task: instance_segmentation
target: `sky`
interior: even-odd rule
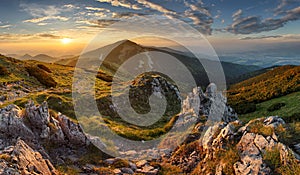
[[[178,19],[190,25],[203,34],[217,51],[222,52],[233,52],[258,47],[266,48],[274,46],[278,47],[283,43],[292,45],[300,42],[300,0],[188,0],[0,0],[0,53],[9,54],[23,54],[28,53],[33,55],[42,53],[59,56],[66,55],[74,55],[79,54],[92,38],[100,32],[111,27],[109,26],[120,21],[125,21],[133,17],[145,17],[148,15],[160,15],[170,19]],[[155,41],[142,42],[139,44],[151,45],[155,45]],[[110,41],[103,41],[103,45],[109,44]],[[126,29],[122,32],[126,35]]]

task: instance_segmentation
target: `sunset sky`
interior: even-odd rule
[[[44,53],[52,55],[59,55],[78,54],[95,35],[106,28],[110,25],[119,21],[125,21],[129,18],[135,16],[142,16],[154,14],[179,19],[189,24],[204,34],[211,43],[217,50],[224,51],[229,50],[233,51],[243,48],[273,45],[277,47],[282,43],[294,44],[300,42],[300,0],[204,0],[200,1],[186,0],[0,0],[0,53],[7,54],[23,54],[27,53],[32,54]],[[108,44],[110,41],[103,41],[103,45]]]

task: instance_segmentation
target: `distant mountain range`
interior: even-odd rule
[[[98,65],[98,60],[102,53],[109,53],[106,57],[102,65],[101,69],[103,69],[106,74],[113,75],[121,64],[133,56],[140,53],[150,51],[155,51],[162,52],[177,58],[180,61],[188,68],[196,80],[198,85],[205,87],[209,83],[207,74],[202,65],[194,55],[186,52],[165,47],[151,47],[143,46],[128,40],[124,40],[93,50],[87,52],[79,56],[67,55],[56,57],[50,56],[45,54],[41,54],[34,56],[27,54],[21,56],[14,54],[7,55],[22,60],[34,60],[48,63],[52,63],[74,67],[77,63],[79,57],[91,65]],[[252,50],[244,53],[228,54],[224,54],[219,57],[221,61],[227,82],[227,84],[234,84],[266,72],[269,70],[278,66],[289,64],[290,65],[300,65],[300,58],[288,55],[284,57],[278,53],[277,58],[268,51],[269,54],[260,53]],[[213,64],[215,63],[204,56],[201,60],[202,63]],[[263,55],[264,58],[254,56],[258,54]]]

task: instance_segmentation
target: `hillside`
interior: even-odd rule
[[[300,98],[300,91],[299,91],[287,95],[269,100],[264,102],[258,103],[256,105],[256,111],[254,112],[249,113],[245,114],[239,116],[241,120],[246,121],[248,121],[254,119],[258,117],[263,117],[273,115],[277,115],[283,117],[284,120],[291,123],[294,122],[299,122],[300,120],[300,102],[299,104]],[[279,106],[274,108],[273,106]],[[281,104],[280,106],[278,105]]]
[[[170,49],[162,48],[150,47],[146,47],[133,42],[128,40],[120,41],[107,46],[90,51],[85,53],[80,56],[81,59],[83,59],[91,65],[95,65],[92,63],[99,58],[101,54],[110,51],[106,57],[101,68],[113,74],[119,66],[131,57],[139,53],[147,51],[157,51],[161,52],[166,53],[175,57],[185,65],[190,71],[194,77],[198,85],[205,87],[209,84],[207,74],[199,60],[184,53]],[[236,82],[235,79],[240,76],[244,74],[252,72],[261,69],[257,66],[247,66],[225,62],[221,62],[224,70],[227,83],[231,84],[232,82]],[[54,63],[71,66],[75,66],[78,59],[78,57],[73,57],[59,60]],[[212,65],[214,64],[214,62],[204,58],[200,61]]]
[[[249,103],[254,102],[252,103],[257,103],[269,100],[278,97],[286,95],[300,90],[300,66],[282,66],[280,67],[276,67],[271,70],[267,72],[257,76],[244,81],[231,86],[228,91],[228,100],[230,105],[240,104],[245,102]]]

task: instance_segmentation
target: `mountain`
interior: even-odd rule
[[[129,92],[130,102],[136,112],[143,114],[151,109],[149,105],[148,97],[152,94],[159,97],[164,94],[168,102],[166,114],[154,124],[149,126],[142,126],[126,122],[115,116],[117,112],[115,105],[111,105],[111,82],[99,78],[95,80],[95,96],[99,111],[104,117],[100,120],[98,116],[88,117],[78,123],[74,110],[74,105],[72,97],[72,80],[74,67],[48,63],[31,60],[22,61],[0,55],[0,64],[7,73],[0,75],[0,154],[1,162],[0,174],[61,174],[195,174],[231,174],[242,175],[251,173],[256,174],[300,174],[299,156],[300,152],[300,126],[297,120],[284,121],[281,117],[267,115],[262,118],[259,114],[252,120],[246,123],[241,122],[236,113],[228,104],[222,92],[216,91],[217,87],[213,83],[207,87],[205,92],[198,86],[185,98],[181,98],[177,89],[168,78],[155,74],[142,74],[131,82],[123,82],[131,88]],[[260,94],[260,88],[268,87],[272,90],[272,83],[282,84],[279,88],[284,89],[287,82],[290,88],[293,82],[296,87],[300,84],[297,78],[295,82],[293,78],[299,76],[299,67],[293,66],[286,66],[272,69],[265,73],[234,86],[240,91],[240,97],[250,91],[255,94]],[[106,63],[112,73],[120,61],[124,61],[129,56],[136,53],[136,49],[141,48],[137,45],[128,43],[118,48],[122,56],[111,55],[113,61]],[[115,142],[109,138],[98,140],[97,134],[103,135],[103,130],[107,127],[123,138],[137,141],[132,145],[135,150],[128,150],[130,144]],[[161,140],[157,148],[150,145],[149,149],[141,150],[137,143],[145,144],[149,140],[160,138],[165,135],[171,138]],[[96,147],[93,143],[112,152],[119,151],[118,157],[112,157]],[[50,76],[56,83],[55,88],[43,84]],[[91,104],[85,101],[75,109],[83,108],[87,113]],[[172,138],[180,138],[180,133],[188,133],[187,138],[182,139],[180,143]],[[221,113],[210,117],[212,109],[217,110],[225,110]],[[255,86],[255,89],[243,90],[243,86],[248,87]],[[83,132],[82,126],[86,127],[91,135]],[[172,53],[180,58],[192,58]],[[194,102],[199,102],[199,108],[195,108]],[[158,156],[147,160],[149,155]],[[294,102],[297,103],[298,96],[294,96]],[[177,107],[183,104],[182,111]],[[143,122],[147,121],[143,118],[139,118]],[[129,95],[118,93],[119,96]],[[269,80],[272,82],[260,84]],[[275,110],[271,115],[277,115]],[[119,158],[123,156],[129,159]],[[279,82],[274,81],[277,77]],[[168,150],[165,146],[172,148]]]
[[[18,58],[21,60],[32,60],[34,58],[31,56],[32,55],[26,54]]]
[[[41,62],[51,63],[56,61],[58,59],[45,54],[39,54],[35,56],[30,60],[42,61]]]
[[[191,56],[183,52],[170,49],[166,48],[146,47],[140,45],[128,40],[123,40],[110,45],[87,52],[81,55],[80,58],[84,60],[88,65],[96,65],[98,60],[102,53],[110,53],[107,55],[102,55],[105,59],[103,63],[101,68],[113,74],[114,74],[118,67],[131,57],[139,53],[150,51],[156,51],[165,53],[175,57],[185,65],[189,70],[194,77],[197,84],[204,87],[209,84],[207,74],[202,65],[197,58]],[[234,79],[244,74],[255,71],[261,68],[257,66],[247,66],[226,62],[221,62],[224,70],[227,83],[231,84],[231,82],[234,82]],[[55,63],[64,65],[75,66],[78,59],[78,57],[73,57],[75,58],[64,59],[56,61]],[[216,62],[203,58],[202,57],[201,62],[212,65]]]

